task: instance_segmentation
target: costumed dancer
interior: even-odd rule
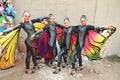
[[[33,24],[36,22],[40,22],[45,18],[47,17],[42,18],[38,18],[36,19],[30,20],[30,13],[26,11],[23,13],[23,22],[19,23],[19,24],[12,28],[7,30],[0,33],[1,35],[7,33],[8,33],[14,30],[18,29],[23,28],[24,30],[27,34],[27,38],[25,40],[25,44],[27,49],[26,62],[25,60],[26,67],[26,71],[24,72],[29,73],[34,73],[34,71],[35,70],[30,69],[30,59],[32,55],[32,60],[34,64],[34,65],[33,69],[37,69],[41,68],[38,66],[36,56],[35,51],[32,45],[32,40],[30,38],[35,32],[35,30]]]
[[[35,35],[39,34],[46,30],[49,32],[49,37],[48,44],[50,49],[52,53],[52,59],[51,57],[48,61],[46,58],[45,62],[49,67],[54,68],[53,62],[55,58],[57,55],[56,41],[56,26],[58,26],[62,28],[63,28],[63,26],[55,22],[55,18],[53,14],[49,14],[49,19],[48,24],[46,24],[44,28],[41,29],[35,33],[34,34],[31,38],[34,39]]]
[[[77,29],[77,38],[75,48],[72,53],[71,55],[72,61],[72,69],[70,74],[73,75],[75,74],[75,64],[76,60],[75,56],[78,55],[79,63],[79,68],[77,69],[82,70],[83,69],[82,62],[81,52],[84,46],[84,42],[86,34],[87,34],[88,30],[102,29],[112,28],[114,26],[104,26],[106,27],[101,26],[97,26],[87,25],[87,20],[86,15],[82,15],[80,19],[81,25],[79,25],[79,27]]]
[[[62,62],[62,56],[63,58],[65,57],[63,56],[67,54],[69,49],[70,49],[71,43],[71,37],[73,30],[74,32],[75,27],[74,26],[70,26],[70,21],[68,17],[65,17],[64,22],[64,26],[65,26],[63,30],[63,35],[64,39],[62,44],[61,47],[62,48],[59,54],[58,55],[58,59],[57,66],[54,72],[52,73],[55,74],[56,74],[60,72],[60,66]],[[67,65],[67,61],[65,61],[65,59],[64,60],[64,62],[66,62]]]

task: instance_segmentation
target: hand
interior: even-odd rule
[[[116,26],[111,25],[108,25],[104,27],[107,28],[111,29]]]
[[[4,35],[3,34],[3,32],[0,32],[0,36]]]
[[[4,37],[3,36],[3,32],[0,32],[0,38]]]
[[[109,25],[109,29],[112,29],[114,26],[113,25]]]
[[[34,40],[35,34],[34,34],[29,38],[32,40]]]
[[[41,22],[44,24],[47,24],[47,21],[45,19]]]

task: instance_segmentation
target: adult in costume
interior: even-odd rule
[[[71,54],[72,62],[72,68],[71,75],[75,74],[75,64],[76,60],[75,59],[75,55],[78,55],[79,61],[79,68],[81,71],[83,67],[82,66],[82,61],[81,52],[84,46],[86,34],[87,34],[89,30],[102,29],[112,28],[114,26],[104,26],[106,27],[100,26],[96,26],[96,27],[91,25],[87,25],[87,19],[85,15],[82,15],[80,19],[81,25],[78,26],[77,31],[77,35],[75,48]]]
[[[26,71],[24,72],[29,73],[34,73],[34,71],[30,69],[30,59],[32,55],[32,60],[34,64],[34,68],[33,66],[34,69],[39,69],[38,65],[37,67],[37,62],[36,58],[35,51],[32,45],[32,40],[30,38],[35,32],[35,30],[33,24],[36,22],[40,22],[46,17],[42,18],[39,18],[31,20],[30,19],[30,13],[26,11],[23,13],[23,18],[24,22],[19,23],[19,24],[12,28],[2,32],[1,34],[10,33],[10,32],[15,30],[18,29],[23,28],[24,30],[27,34],[27,38],[25,39],[25,43],[27,50],[27,54],[25,64],[26,62]]]
[[[62,28],[63,28],[63,26],[55,22],[55,18],[53,14],[49,14],[49,19],[48,24],[46,24],[44,28],[41,29],[35,33],[34,34],[31,38],[32,39],[34,39],[35,35],[39,34],[45,31],[48,31],[49,35],[48,45],[52,53],[52,58],[51,58],[47,61],[46,62],[48,63],[46,63],[48,66],[53,68],[53,62],[55,58],[57,55],[56,41],[56,26],[58,26]]]

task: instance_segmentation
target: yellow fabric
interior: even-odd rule
[[[16,45],[18,38],[19,33],[19,29],[15,30],[11,32],[5,36],[0,39],[1,48],[2,50],[0,54],[0,69],[8,68],[14,65],[14,58]]]

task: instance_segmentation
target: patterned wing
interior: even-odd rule
[[[75,33],[72,33],[71,40],[71,46],[68,52],[68,56],[69,58],[71,54],[75,47],[76,43],[76,37]]]
[[[114,29],[109,29],[102,31],[104,32],[99,33],[93,30],[89,30],[87,35],[86,36],[84,46],[84,50],[89,59],[93,60],[94,59],[100,59],[101,58],[100,55],[100,51],[102,47],[105,42],[116,30],[116,28],[112,28]]]
[[[1,38],[0,39],[0,43],[1,47],[0,50],[1,48],[0,59],[0,69],[5,69],[9,68],[13,66],[15,61],[15,57],[14,59],[16,45],[18,38],[19,33],[19,29],[15,30],[11,32],[5,36]]]
[[[35,31],[37,31],[44,27],[47,22],[47,20],[45,19],[41,22],[37,22],[33,24],[35,29]]]
[[[34,44],[33,44],[36,50],[36,54],[39,56],[43,57],[47,59],[50,59],[52,56],[53,55],[48,45],[49,36],[49,32],[47,30],[43,32],[41,36],[37,39],[34,40]],[[63,30],[58,26],[56,26],[56,33],[57,37],[56,35],[56,40],[60,40],[62,36],[62,32]],[[36,23],[38,24],[34,26],[39,26],[40,29],[40,27],[43,28],[44,26],[44,24],[42,23]],[[39,30],[39,29],[38,28],[38,30]],[[57,45],[57,47],[58,47],[58,46]]]
[[[63,35],[63,29],[61,27],[57,26],[56,27],[56,40],[60,40]]]
[[[47,30],[43,32],[42,35],[38,36],[40,35],[36,35],[39,37],[33,41],[33,45],[35,49],[37,56],[40,56],[48,59],[52,57],[52,54],[48,45],[48,41],[49,37],[48,32]],[[42,21],[44,22],[39,23],[41,22],[37,23],[34,23],[35,30],[37,31],[45,27],[45,25],[47,22],[46,18],[45,20]]]

